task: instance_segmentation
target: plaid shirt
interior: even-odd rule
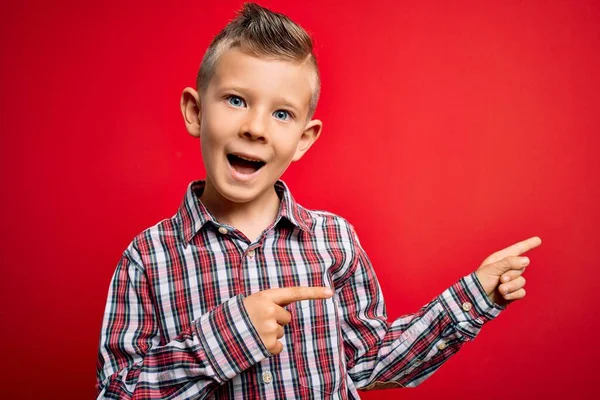
[[[285,183],[280,180],[274,186],[281,200],[277,219],[253,243],[234,227],[218,222],[199,200],[205,181],[191,181],[178,212],[136,236],[119,261],[110,285],[100,339],[96,386],[98,398],[204,399],[313,398],[358,399],[358,391],[386,387],[415,387],[429,377],[466,342],[474,339],[484,323],[496,317],[504,307],[490,303],[474,273],[462,278],[415,313],[388,322],[382,293],[369,259],[362,248],[352,225],[332,213],[305,209],[296,203]],[[243,305],[243,297],[265,289],[292,286],[329,286],[336,293],[331,299],[299,301],[286,307],[292,317],[281,340],[284,350],[274,357],[269,353],[253,326]]]

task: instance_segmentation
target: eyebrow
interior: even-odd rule
[[[284,98],[278,98],[278,103],[280,103],[298,112],[300,109],[297,105],[292,102],[291,102]]]

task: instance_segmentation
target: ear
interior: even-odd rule
[[[322,129],[322,121],[318,120],[310,120],[304,129],[304,130],[297,146],[297,148],[292,161],[299,161],[302,157],[319,137],[321,133]]]
[[[197,91],[187,86],[183,91],[181,96],[180,105],[181,110],[187,130],[191,136],[198,138],[200,137],[201,109],[201,104],[200,97]]]

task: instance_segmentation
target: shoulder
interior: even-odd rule
[[[299,206],[307,226],[310,230],[312,235],[316,235],[318,237],[326,237],[330,239],[332,238],[346,242],[353,245],[356,240],[356,235],[354,226],[345,218],[335,213],[323,210],[311,210],[301,206]]]
[[[181,240],[178,218],[176,215],[162,220],[138,233],[132,240],[124,252],[124,256],[128,257],[133,263],[138,265],[143,268],[150,263],[155,262],[159,255],[169,250],[167,248],[177,245]]]
[[[299,205],[298,207],[302,212],[302,214],[306,216],[310,226],[321,225],[325,225],[329,226],[332,225],[341,228],[349,230],[353,230],[354,228],[348,220],[341,216],[332,212],[327,211],[323,210],[311,210]]]

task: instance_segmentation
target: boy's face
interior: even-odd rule
[[[291,162],[299,160],[321,133],[322,123],[318,120],[308,121],[309,104],[315,85],[315,72],[311,64],[253,57],[236,48],[224,50],[217,60],[214,73],[205,92],[198,94],[194,89],[186,88],[182,95],[181,107],[188,131],[192,136],[200,138],[203,158],[207,174],[207,180],[222,196],[231,201],[241,203],[252,201],[273,188],[274,183],[279,179]]]

